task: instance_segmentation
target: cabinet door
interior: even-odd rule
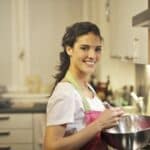
[[[43,0],[29,0],[29,14],[30,12],[29,19],[30,25],[29,27],[31,32],[30,33],[30,50],[31,48],[30,54],[30,58],[31,58],[30,62],[31,74],[37,74],[41,76],[45,83],[49,83],[49,76],[51,81],[53,81],[52,75],[55,74],[55,69],[54,69],[57,64],[59,60],[59,53],[61,49],[61,38],[63,34],[66,27],[67,26],[73,23],[73,22],[82,20],[82,0],[47,0],[43,2]],[[51,58],[55,58],[56,59],[51,59]],[[38,61],[41,60],[43,61]]]
[[[33,114],[33,134],[34,146],[34,150],[42,150],[43,145],[43,141],[44,135],[46,124],[46,115],[44,114]]]
[[[150,62],[149,58],[148,54],[149,56],[148,40],[148,30],[147,28],[143,28],[135,27],[133,30],[133,45],[134,55],[135,57],[134,62],[138,64],[148,64]]]
[[[111,56],[119,58],[122,57],[122,47],[121,45],[123,38],[120,38],[122,31],[122,25],[121,27],[122,23],[121,20],[122,16],[121,18],[122,14],[120,13],[121,11],[121,4],[120,2],[122,1],[118,0],[113,0],[111,1],[110,2],[111,9],[110,20],[110,36],[111,52]]]
[[[19,129],[17,128],[21,129],[23,128],[25,129],[29,129],[27,128],[31,129],[32,127],[32,114],[12,114],[8,113],[10,114],[0,114],[0,129],[9,129],[7,128],[12,129]]]
[[[10,85],[11,83],[11,75],[12,61],[12,57],[11,42],[12,44],[11,37],[11,1],[9,0],[0,0],[0,16],[1,20],[0,27],[0,77],[0,84],[3,85]]]
[[[132,32],[131,33],[132,28],[131,11],[129,4],[130,6],[130,1],[128,0],[124,1],[120,0],[112,0],[111,3],[111,12],[110,29],[110,35],[112,56],[123,59],[130,57],[132,57],[132,42],[131,38]]]
[[[6,145],[0,145],[0,150],[33,150],[33,148],[32,144],[10,144]]]
[[[32,144],[32,129],[12,129],[14,130],[9,129],[1,130],[0,128],[0,144],[4,144],[4,143],[6,144],[11,143],[15,143],[13,144],[18,143],[28,143]]]
[[[120,58],[124,60],[133,62],[138,63],[145,63],[149,60],[147,60],[148,46],[148,40],[147,29],[138,27],[139,28],[133,27],[132,26],[132,17],[138,13],[146,9],[147,5],[147,2],[142,0],[137,0],[139,1],[133,0],[132,1],[128,0],[124,1],[120,0],[112,0],[111,3],[111,12],[110,29],[111,49],[111,55],[114,57]]]
[[[148,55],[148,28],[138,27],[133,27],[132,24],[132,17],[141,12],[147,9],[148,5],[147,6],[147,1],[139,0],[138,1],[134,0],[132,0],[130,3],[130,0],[126,0],[129,1],[127,2],[131,4],[129,8],[130,8],[130,11],[129,16],[127,21],[130,21],[131,19],[131,24],[129,25],[128,23],[128,31],[129,35],[128,42],[129,40],[131,41],[129,46],[128,47],[128,54],[133,58],[133,62],[141,64],[147,64],[149,60]]]

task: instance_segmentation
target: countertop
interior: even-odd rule
[[[28,93],[8,92],[10,93],[5,93],[1,95],[0,100],[0,113],[46,113],[46,106],[49,96],[48,94],[40,93],[39,94],[33,93]]]
[[[37,103],[38,104],[33,105],[33,107],[20,107],[22,106],[18,107],[12,107],[0,108],[0,113],[46,113],[46,104],[45,103],[41,104]]]

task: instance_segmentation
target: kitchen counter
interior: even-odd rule
[[[0,104],[0,113],[46,113],[46,106],[49,96],[50,95],[42,93],[36,94],[28,93],[8,92],[10,93],[5,93],[1,95]]]
[[[22,106],[18,107],[14,107],[0,108],[0,113],[46,113],[46,104],[45,103],[41,104],[38,103],[36,104],[32,107],[20,107]]]

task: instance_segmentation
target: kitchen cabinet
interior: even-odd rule
[[[23,149],[28,148],[28,150],[33,150],[32,145],[33,141],[32,136],[32,115],[28,114],[1,114],[0,117],[0,147],[7,148],[5,149],[10,148],[12,150],[20,150],[21,147]]]
[[[27,87],[26,88],[25,82],[28,75],[39,75],[44,83],[49,83],[53,78],[55,67],[57,65],[59,57],[59,53],[61,49],[61,39],[66,27],[76,21],[81,21],[83,16],[82,8],[83,6],[83,0],[70,1],[66,0],[61,1],[59,0],[51,0],[47,1],[39,0],[38,1],[32,0],[0,0],[0,16],[2,21],[0,25],[0,50],[2,55],[0,57],[0,63],[1,73],[0,84],[4,85],[9,86],[10,90],[17,91],[25,91]],[[55,58],[57,59],[50,59]]]
[[[38,114],[33,114],[33,135],[34,143],[33,147],[34,145],[34,150],[42,150],[43,145],[43,141],[45,129],[46,123],[46,115],[44,114],[40,114],[40,113]]]
[[[11,114],[9,113],[7,114],[3,113],[5,114],[0,114],[0,149],[2,148],[14,150],[41,150],[42,148],[43,137],[44,133],[45,125],[45,114],[40,114],[24,113],[26,114],[20,113],[15,113]]]
[[[1,75],[0,80],[0,84],[3,85],[8,85],[11,81],[11,74],[12,62],[11,55],[12,57],[11,50],[11,34],[10,36],[11,28],[11,9],[10,0],[1,0],[0,3],[0,16],[1,20],[0,27],[0,54],[1,52],[0,59],[0,73]]]
[[[132,26],[132,17],[142,11],[146,9],[147,9],[147,1],[139,0],[131,0],[133,1],[128,0],[124,1],[120,0],[111,0],[110,3],[110,30],[110,39],[111,55],[112,57],[131,62],[142,64],[147,64],[149,60],[148,59],[148,30],[147,28],[135,27]]]
[[[9,145],[0,145],[0,150],[32,150],[32,145],[30,144],[19,144],[21,145],[17,144],[10,144],[12,145],[7,146]]]

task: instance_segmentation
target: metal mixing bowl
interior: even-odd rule
[[[138,150],[147,145],[150,141],[150,116],[138,115],[129,115],[127,116],[123,116],[120,120],[117,126],[114,127],[103,131],[102,133],[102,137],[106,142],[109,145],[119,150]]]

